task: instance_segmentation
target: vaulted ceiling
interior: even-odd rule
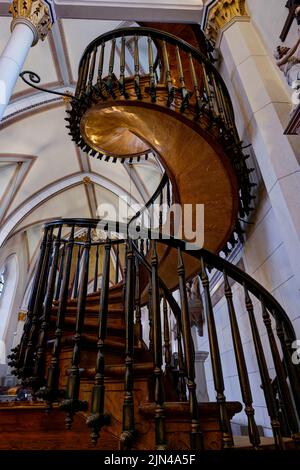
[[[99,205],[109,203],[118,209],[119,199],[127,198],[128,204],[146,202],[159,184],[162,171],[154,155],[150,155],[148,160],[142,160],[137,164],[107,162],[93,159],[80,151],[69,138],[64,120],[67,103],[60,97],[32,89],[19,79],[13,96],[0,125],[0,247],[8,239],[21,230],[28,234],[30,252],[34,252],[38,243],[41,225],[46,220],[59,217],[96,217]],[[80,58],[84,49],[90,41],[104,32],[123,26],[124,21],[60,18],[56,22],[51,32],[44,42],[40,42],[30,50],[24,69],[36,72],[41,78],[41,86],[48,89],[73,92],[77,77],[77,69]],[[4,49],[10,34],[10,16],[0,16],[0,50]],[[136,24],[131,21],[127,25]]]

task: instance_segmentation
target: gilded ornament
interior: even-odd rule
[[[25,24],[32,29],[34,37],[32,47],[40,40],[44,40],[51,29],[52,22],[51,21],[51,17],[48,5],[41,0],[14,0],[10,6],[9,11],[13,16],[13,20],[11,24],[11,32],[18,23]]]
[[[247,9],[246,10],[245,0],[220,0],[209,10],[208,17],[205,29],[206,35],[214,42],[216,42],[219,33],[233,18],[237,17],[248,16]]]

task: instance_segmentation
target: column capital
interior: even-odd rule
[[[51,29],[52,23],[51,13],[49,7],[45,1],[41,0],[13,0],[8,11],[12,14],[13,18],[11,25],[11,31],[13,31],[14,27],[19,23],[25,24],[32,30],[34,37],[32,45],[33,46],[40,40],[44,40]]]
[[[232,20],[238,17],[249,17],[246,6],[246,0],[219,0],[214,3],[208,7],[206,14],[206,21],[204,26],[204,30],[208,38],[215,42],[216,42],[219,34]]]

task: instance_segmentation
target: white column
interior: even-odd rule
[[[208,402],[209,398],[207,388],[206,376],[205,372],[205,368],[204,364],[209,354],[208,352],[204,351],[197,351],[195,354],[195,372],[196,378],[195,376],[196,388],[197,398],[198,402]]]
[[[283,242],[296,278],[300,281],[300,265],[299,261],[300,245],[300,201],[299,197],[300,185],[300,149],[299,142],[293,137],[284,136],[284,130],[288,121],[291,108],[291,102],[281,79],[258,34],[249,17],[237,17],[226,25],[219,35],[218,44],[222,59],[221,69],[230,91],[235,99],[241,112],[243,126],[246,130],[253,147],[272,206],[277,220],[277,226],[273,228],[280,233]]]
[[[0,119],[1,121],[7,105],[10,99],[19,75],[23,68],[24,63],[28,54],[29,50],[33,43],[34,39],[32,28],[25,24],[20,23],[16,24],[8,42],[0,58]]]

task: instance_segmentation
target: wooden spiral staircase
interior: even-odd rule
[[[295,333],[287,314],[273,297],[253,279],[217,254],[222,250],[226,255],[242,236],[240,220],[251,212],[251,183],[243,149],[236,130],[231,102],[224,82],[207,57],[192,46],[168,33],[144,27],[120,29],[96,38],[86,49],[80,62],[78,84],[68,112],[68,128],[73,141],[91,156],[111,162],[137,161],[150,150],[156,154],[165,170],[161,183],[145,208],[151,210],[157,201],[167,207],[166,214],[160,212],[156,226],[150,216],[150,227],[144,228],[142,210],[127,224],[105,222],[101,227],[107,237],[97,234],[99,220],[71,219],[53,221],[46,224],[21,343],[11,355],[11,364],[23,385],[32,391],[33,401],[0,405],[1,449],[159,449],[196,450],[233,448],[237,443],[232,434],[230,419],[244,408],[248,425],[248,446],[255,449],[261,448],[245,354],[234,304],[232,285],[237,282],[244,289],[245,305],[273,437],[270,446],[281,450],[299,442],[300,390],[299,371],[292,361],[292,345]],[[198,403],[195,379],[195,351],[192,337],[186,283],[195,273],[200,274],[216,398],[216,402]],[[226,401],[222,361],[209,281],[208,269],[218,272],[224,283],[224,292],[243,403]],[[204,246],[190,248],[192,241],[179,236],[171,222],[168,208],[174,203],[193,204],[193,219],[196,203],[205,205]],[[271,381],[257,322],[259,314],[267,334],[276,377]],[[172,365],[169,323],[171,317],[175,320],[178,364]],[[126,46],[131,46],[134,75],[127,74]],[[146,53],[148,72],[142,72],[140,50]],[[142,308],[149,324],[149,336],[143,332]],[[171,294],[174,289],[179,289],[180,306]],[[169,239],[163,236],[166,226],[170,228]],[[115,67],[117,51],[119,67]],[[132,238],[132,230],[139,235]]]

